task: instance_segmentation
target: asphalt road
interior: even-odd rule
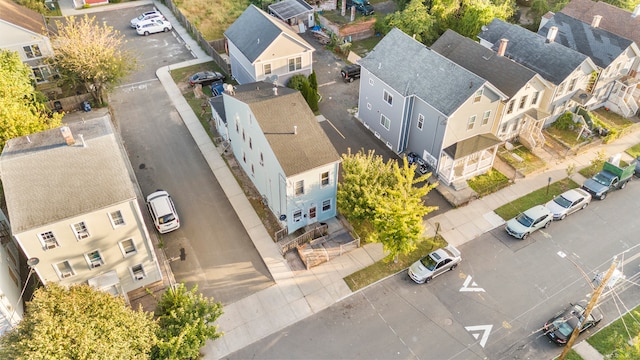
[[[509,237],[501,226],[462,246],[463,262],[453,271],[437,278],[427,285],[417,285],[410,280],[404,271],[365,289],[321,312],[230,355],[229,359],[323,358],[376,359],[549,359],[561,353],[561,348],[550,342],[540,331],[545,322],[569,303],[584,299],[593,290],[587,280],[608,269],[614,255],[618,254],[625,277],[638,283],[640,261],[640,239],[637,235],[640,229],[636,215],[640,209],[638,201],[628,201],[640,197],[640,180],[636,180],[625,189],[614,193],[604,201],[594,200],[589,207],[534,234],[524,241]],[[618,309],[631,309],[640,303],[640,287],[629,282],[623,282],[616,288],[617,296],[604,296],[599,306],[605,317],[598,329],[618,316]],[[557,254],[561,251],[568,256],[563,258]]]
[[[169,192],[174,199],[181,222],[181,229],[160,236],[176,280],[191,286],[197,284],[200,292],[224,304],[231,303],[272,285],[273,281],[268,270],[180,117],[156,76],[155,71],[159,67],[192,59],[191,55],[175,32],[153,34],[147,37],[140,36],[128,26],[130,19],[152,6],[104,12],[98,14],[98,19],[106,22],[122,32],[127,40],[126,46],[134,50],[139,58],[140,68],[114,91],[110,98],[113,113],[142,191],[146,195],[160,188]],[[152,223],[147,219],[150,232],[155,231]]]

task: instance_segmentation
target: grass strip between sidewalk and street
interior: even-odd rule
[[[570,189],[580,187],[576,182],[569,178],[565,178],[561,180],[553,183],[548,186],[543,187],[498,208],[493,211],[505,220],[508,220],[514,217],[520,213],[536,205],[543,205],[558,195]]]
[[[383,259],[344,278],[344,280],[352,291],[358,290],[387,277],[397,273],[407,268],[422,257],[428,254],[438,248],[442,248],[447,245],[446,241],[439,235],[424,240],[417,244],[417,249],[406,255],[399,255],[397,263],[391,259]]]
[[[630,346],[628,344],[629,334],[633,337],[637,336],[640,332],[640,305],[623,316],[602,329],[592,336],[587,339],[587,342],[607,358],[616,358],[614,353],[622,347]]]

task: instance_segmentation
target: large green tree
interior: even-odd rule
[[[156,343],[157,324],[148,313],[133,310],[125,304],[123,299],[95,289],[87,285],[76,285],[66,288],[51,282],[46,287],[36,290],[32,301],[28,303],[24,319],[17,326],[0,338],[0,359],[147,359],[152,346]]]
[[[44,97],[34,88],[31,69],[21,61],[16,51],[0,50],[0,147],[3,147],[7,140],[52,128],[60,126],[62,114],[51,113],[43,101]]]
[[[489,24],[495,17],[506,21],[512,16],[515,11],[515,5],[514,0],[433,0],[430,12],[435,18],[441,33],[449,29],[453,30],[464,36],[474,39],[481,30],[482,26]]]
[[[59,33],[51,40],[55,55],[53,61],[60,71],[64,80],[74,84],[83,84],[92,95],[96,103],[100,105],[105,103],[107,92],[136,68],[136,59],[132,53],[123,48],[125,41],[121,33],[105,23],[100,24],[96,22],[95,17],[84,16],[79,18],[73,17],[66,17],[64,21],[56,20],[55,23]]]
[[[438,38],[438,32],[434,17],[430,15],[427,8],[422,0],[411,0],[403,10],[391,14],[386,17],[385,21],[390,28],[397,27],[405,33],[411,36],[415,35],[415,39],[420,42],[426,44],[431,44]]]
[[[381,156],[376,156],[373,151],[360,151],[355,154],[348,153],[342,155],[342,180],[338,186],[337,201],[338,209],[357,229],[362,237],[369,241],[380,242],[391,257],[410,252],[422,238],[424,230],[423,216],[437,208],[425,206],[423,199],[436,185],[429,185],[426,181],[430,174],[415,178],[415,165],[408,165],[405,159],[401,166],[394,160],[384,161]]]
[[[200,350],[208,339],[214,340],[223,335],[213,323],[223,313],[221,304],[205,297],[197,292],[197,286],[188,291],[184,284],[180,284],[174,289],[167,290],[163,295],[155,311],[160,327],[157,334],[160,341],[152,352],[152,359],[175,360],[197,358]]]

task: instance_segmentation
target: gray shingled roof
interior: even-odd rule
[[[507,23],[499,19],[494,19],[477,37],[494,44],[492,50],[497,51],[501,39],[505,38],[509,41],[504,55],[536,72],[549,81],[557,85],[561,83],[581,64],[589,57],[555,42],[547,42],[545,37],[519,26]]]
[[[310,5],[303,1],[297,0],[285,0],[269,5],[268,8],[270,11],[279,17],[284,20],[290,19],[309,12],[313,12],[313,9]]]
[[[383,38],[367,56],[357,61],[361,66],[393,88],[406,96],[414,94],[432,106],[445,115],[449,116],[485,84],[485,80],[451,61],[405,34],[401,30],[394,28]]]
[[[9,140],[6,144],[0,157],[0,170],[12,231],[17,234],[22,232],[100,209],[136,198],[132,183],[133,177],[126,157],[115,136],[109,118],[104,118],[67,124],[76,140],[75,146],[67,146],[59,128]],[[86,147],[82,145],[80,134],[83,135]]]
[[[223,122],[223,123],[227,124],[226,114],[223,101],[223,96],[217,96],[209,99],[209,104],[213,107],[220,117]]]
[[[593,28],[588,24],[579,20],[561,13],[557,13],[537,32],[541,35],[546,37],[550,28],[554,26],[558,27],[558,33],[554,41],[590,57],[596,65],[602,68],[606,68],[628,48],[632,44],[631,40],[619,36],[601,28]]]
[[[502,56],[498,56],[496,52],[486,48],[478,43],[457,33],[452,30],[447,30],[430,48],[439,53],[447,58],[488,81],[509,97],[513,96],[533,78],[537,75],[535,72],[522,65]]]
[[[337,161],[341,159],[337,152],[299,91],[284,87],[278,87],[278,95],[274,95],[273,84],[265,82],[239,85],[235,90],[235,98],[249,105],[272,150],[286,175],[291,176]],[[296,126],[296,132],[294,135],[294,126]]]
[[[274,17],[269,15],[252,4],[248,7],[224,33],[224,34],[252,64],[266,49],[279,36],[283,33],[300,44],[312,50],[315,49],[297,34]]]

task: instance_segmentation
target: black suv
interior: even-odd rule
[[[348,11],[352,6],[355,6],[356,10],[362,14],[362,15],[367,16],[374,14],[374,9],[373,7],[368,0],[346,0],[346,7]]]
[[[352,82],[356,79],[360,78],[361,69],[360,65],[356,64],[351,64],[353,65],[348,65],[342,68],[341,71],[341,76],[345,82]]]

